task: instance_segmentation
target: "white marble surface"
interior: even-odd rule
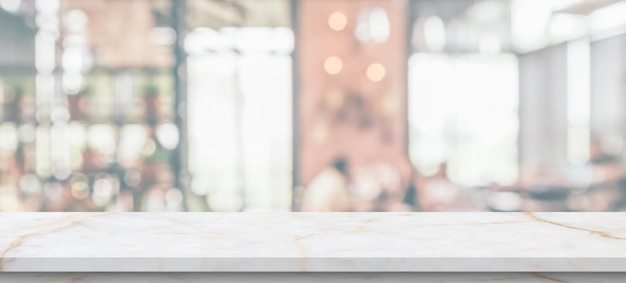
[[[4,271],[43,272],[188,272],[192,271],[249,272],[571,272],[626,272],[626,213],[141,213],[1,213],[0,218],[0,268]]]

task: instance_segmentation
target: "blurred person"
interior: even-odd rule
[[[106,166],[105,158],[101,152],[94,148],[88,147],[83,151],[83,161],[81,167],[81,172],[87,175],[94,175],[105,170]]]
[[[123,212],[129,212],[133,211],[133,207],[134,201],[132,192],[125,191],[121,191],[115,198],[114,202],[111,203],[106,209],[106,211]]]
[[[426,211],[467,211],[474,210],[473,199],[469,191],[466,189],[453,183],[448,177],[447,172],[447,163],[442,163],[439,167],[439,169],[435,175],[428,177],[421,192],[420,205]]]
[[[159,185],[155,185],[149,188],[144,197],[144,199],[141,207],[141,211],[154,212],[162,212],[167,210],[167,201],[166,196],[167,192],[170,187],[166,185],[161,184]]]
[[[69,181],[62,182],[57,180],[53,177],[44,180],[43,188],[44,190],[45,199],[43,211],[50,212],[61,212],[68,211],[68,208],[73,200],[71,189],[71,185]]]
[[[418,196],[416,182],[415,178],[416,179],[417,178],[412,175],[410,178],[405,190],[405,193],[403,197],[403,203],[409,206],[414,210],[419,210],[418,200]]]
[[[603,154],[598,156],[591,160],[591,163],[594,183],[602,183],[613,182],[619,180],[623,175],[624,170],[619,157],[612,155],[607,154]]]
[[[155,168],[153,168],[154,178],[152,183],[144,194],[141,206],[141,211],[146,211],[157,212],[170,210],[167,195],[168,191],[173,188],[174,177],[168,165],[166,164],[157,164]]]
[[[622,174],[621,157],[617,154],[613,154],[606,150],[606,149],[598,138],[592,138],[590,145],[590,151],[589,158],[585,164],[581,166],[588,170],[590,173],[590,180],[587,181],[587,185],[595,183],[601,183],[612,180],[618,179]]]
[[[608,155],[604,149],[602,145],[602,143],[598,137],[594,137],[590,139],[589,150],[589,163],[594,163],[594,161],[602,158],[607,155]]]
[[[19,211],[39,211],[41,208],[42,197],[35,192],[29,192],[30,188],[23,188],[20,179],[24,176],[24,172],[22,163],[23,159],[19,150],[18,151],[6,153],[0,152],[0,211],[12,212]]]
[[[354,177],[349,189],[350,193],[350,201],[352,210],[356,212],[365,212],[374,211],[377,205],[377,201],[383,190],[382,182],[381,181],[377,174],[376,168],[372,166],[365,166],[356,170]]]
[[[548,187],[557,187],[566,185],[568,183],[567,179],[565,175],[562,171],[547,164],[539,164],[524,172],[522,174],[519,180],[518,179],[517,187],[521,189],[521,190],[530,191]]]
[[[623,212],[626,211],[626,177],[624,174],[619,180],[617,184],[619,189],[619,198],[615,203],[615,211]]]
[[[515,192],[522,198],[520,209],[522,211],[562,211],[567,210],[567,204],[570,193],[568,188],[572,185],[567,175],[562,168],[557,168],[545,163],[540,163],[525,169],[523,169],[517,182],[514,187],[516,188]]]
[[[348,190],[349,176],[349,164],[347,159],[343,157],[338,157],[333,161],[332,165],[322,171],[316,176],[312,180],[304,192],[301,210],[307,212],[341,212],[350,210],[350,199]]]
[[[407,195],[407,187],[403,182],[400,172],[397,167],[392,166],[389,164],[383,163],[364,167],[356,172],[353,184],[350,187],[350,200],[353,211],[360,212],[405,212],[412,211],[413,207],[405,202]],[[414,193],[411,197],[415,197]]]
[[[578,199],[577,208],[584,211],[598,212],[603,211],[611,211],[620,210],[624,208],[625,193],[623,188],[624,182],[623,166],[619,157],[604,153],[601,153],[590,161],[593,172],[593,183],[585,194],[581,197],[585,199]]]
[[[15,212],[21,210],[21,204],[18,195],[17,188],[12,186],[0,185],[0,212]]]
[[[26,193],[22,191],[20,194],[20,200],[22,208],[23,211],[32,212],[37,212],[42,211],[44,204],[45,199],[42,192],[30,192]]]
[[[573,195],[567,204],[572,210],[579,211],[618,211],[626,209],[626,180],[624,174],[624,170],[620,156],[609,153],[602,144],[600,140],[596,138],[592,138],[590,145],[590,158],[586,165],[591,171],[591,185],[582,193]]]
[[[73,178],[74,174],[69,178],[61,180],[53,176],[46,179],[44,183],[45,199],[44,205],[42,210],[52,212],[86,212],[99,211],[97,206],[95,206],[91,198],[92,194],[87,180]]]
[[[132,207],[133,211],[163,211],[162,207],[164,207],[166,190],[172,187],[174,182],[174,177],[169,164],[169,153],[158,141],[155,130],[151,127],[146,127],[148,134],[148,138],[145,142],[144,147],[142,150],[146,152],[143,159],[135,159],[135,165],[140,175],[138,183],[128,192],[133,195],[125,200],[132,200]],[[118,168],[120,176],[122,171],[126,173],[124,168]]]
[[[404,204],[410,207],[412,211],[421,211],[421,206],[420,208],[419,201],[420,197],[418,188],[423,185],[424,179],[419,173],[417,169],[413,165],[411,160],[407,157],[406,161],[410,169],[408,181],[406,185],[405,185],[403,198],[402,200]]]
[[[622,211],[626,209],[626,177],[624,173],[624,169],[623,162],[619,155],[609,153],[599,140],[595,139],[591,144],[590,164],[592,169],[594,188],[603,188],[592,199],[592,211]]]
[[[382,164],[377,167],[378,175],[381,181],[382,191],[377,200],[377,205],[374,211],[401,212],[407,212],[412,210],[412,207],[404,203],[405,189],[402,179],[398,170],[390,165]]]

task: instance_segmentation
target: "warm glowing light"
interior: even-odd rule
[[[331,29],[335,31],[340,31],[344,29],[346,27],[347,21],[346,15],[340,12],[336,12],[332,14],[331,14],[328,20],[328,24]]]
[[[313,127],[312,134],[313,140],[317,142],[318,143],[325,143],[328,139],[329,135],[329,131],[328,126],[325,120],[323,119],[321,120],[316,122],[314,126]]]
[[[340,73],[343,67],[343,65],[342,60],[338,57],[334,56],[330,56],[332,57],[329,57],[325,60],[324,67],[327,73],[334,75]]]
[[[382,108],[384,113],[387,114],[391,114],[396,112],[399,111],[399,102],[396,96],[389,94],[388,94],[384,96],[382,103]]]
[[[367,69],[367,76],[370,81],[376,82],[380,81],[385,77],[386,73],[385,67],[380,64],[376,63],[370,65]]]
[[[334,89],[329,90],[326,95],[325,98],[326,104],[330,109],[335,110],[339,110],[343,104],[344,102],[344,96],[340,89],[336,88],[332,88]]]

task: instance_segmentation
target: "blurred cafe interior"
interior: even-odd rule
[[[626,1],[616,0],[37,0],[0,0],[0,211],[354,211],[626,211]]]

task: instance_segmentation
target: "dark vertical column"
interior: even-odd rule
[[[412,45],[414,29],[414,24],[417,19],[417,9],[418,5],[416,0],[409,0],[407,4],[406,15],[407,22],[406,23],[406,47],[405,51],[406,53],[404,63],[404,73],[407,79],[406,80],[405,92],[404,97],[405,101],[403,109],[404,113],[404,120],[405,136],[404,141],[405,155],[408,160],[410,160],[410,152],[409,148],[410,142],[410,138],[409,105],[409,90],[410,90],[409,86],[410,82],[409,75],[409,60],[413,52],[413,45]]]
[[[299,128],[299,80],[298,59],[299,37],[299,26],[298,22],[299,4],[299,0],[290,0],[290,13],[292,30],[294,34],[294,46],[291,57],[292,61],[292,210],[294,209],[297,192],[296,190],[299,185],[299,154],[300,144],[299,140],[300,136]]]
[[[186,32],[186,0],[171,0],[171,7],[173,27],[176,32],[176,40],[173,46],[175,59],[173,68],[174,86],[174,122],[179,130],[179,141],[178,145],[173,152],[172,164],[176,186],[185,193],[189,187],[189,181],[187,165],[187,91],[186,53],[184,49],[184,40]],[[184,210],[188,210],[187,203],[183,201]]]

